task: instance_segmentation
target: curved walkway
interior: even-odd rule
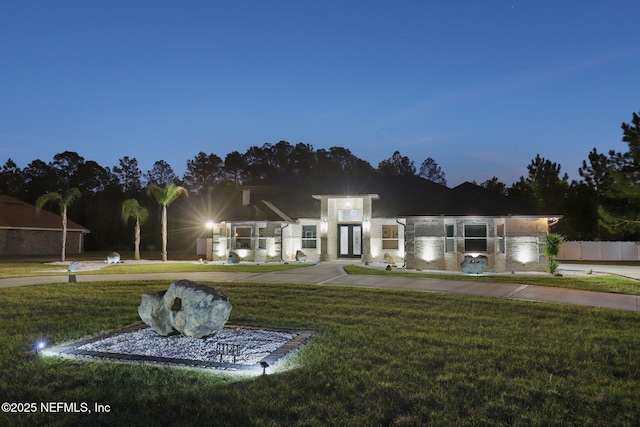
[[[173,281],[181,279],[189,279],[195,281],[231,282],[289,283],[386,289],[408,290],[482,296],[507,299],[580,305],[640,312],[640,296],[525,285],[502,283],[491,283],[412,277],[353,275],[345,274],[342,263],[319,263],[307,268],[285,270],[280,272],[262,273],[243,272],[239,273],[225,272],[130,274],[114,274],[102,275],[82,274],[74,275],[77,282],[125,281],[138,280],[153,280],[164,279]],[[70,278],[66,275],[0,279],[0,288],[56,283],[66,283]],[[575,269],[582,271],[594,267],[582,265],[576,265]],[[635,267],[634,274],[640,273],[640,268]],[[594,272],[602,270],[594,268]],[[569,267],[563,264],[563,269]]]

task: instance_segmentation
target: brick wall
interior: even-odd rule
[[[13,229],[0,229],[0,255],[39,255],[60,254],[62,249],[61,245],[62,231],[29,230]],[[84,236],[79,232],[67,231],[66,254],[77,254],[84,252]]]

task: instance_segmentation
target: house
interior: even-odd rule
[[[62,227],[62,216],[43,210],[36,212],[36,207],[12,197],[5,195],[0,195],[0,255],[44,255],[61,253]],[[67,227],[66,248],[67,254],[77,254],[84,252],[84,236],[91,231],[68,219]]]
[[[393,176],[356,179],[344,179],[309,181],[283,180],[243,187],[242,208],[224,218],[218,219],[208,243],[207,258],[224,261],[234,251],[242,260],[258,262],[293,261],[302,253],[307,261],[328,261],[340,259],[357,259],[363,262],[388,262],[414,269],[429,269],[474,272],[544,271],[547,261],[543,254],[541,241],[559,216],[537,212],[535,208],[467,182],[454,188],[448,188],[416,176]]]

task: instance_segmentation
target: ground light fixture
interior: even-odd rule
[[[269,366],[269,364],[265,361],[261,361],[260,364],[263,369],[263,375],[266,375],[266,368],[270,367]]]
[[[41,339],[36,342],[35,346],[35,350],[36,354],[40,351],[44,349],[46,346],[46,341],[41,338]]]

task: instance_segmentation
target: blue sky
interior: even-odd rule
[[[397,150],[419,164],[430,156],[441,166],[451,187],[469,179],[480,182],[495,176],[509,185],[527,173],[526,167],[537,154],[558,163],[572,178],[591,149],[625,151],[620,125],[640,109],[640,46],[637,21],[640,7],[638,0],[422,1],[300,1],[16,1],[1,2],[0,17],[0,163],[11,158],[22,168],[37,158],[49,163],[55,154],[68,150],[112,168],[124,156],[135,157],[144,173],[158,160],[166,160],[181,177],[187,162],[201,151],[224,157],[233,150],[244,152],[251,146],[282,141],[310,143],[316,149],[342,145],[374,166]]]

